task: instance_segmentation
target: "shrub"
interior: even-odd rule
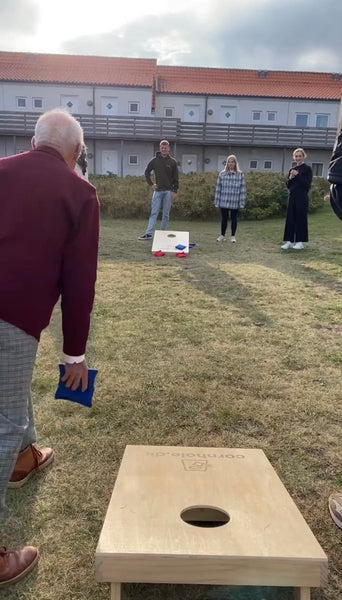
[[[283,215],[286,210],[287,196],[287,189],[285,183],[285,178],[282,174],[273,173],[247,172],[245,176],[246,180],[247,198],[245,210],[243,212],[243,217],[251,219],[263,219],[276,216]]]
[[[152,193],[143,176],[134,177],[128,176],[123,178],[111,174],[90,176],[91,182],[96,186],[100,202],[102,215],[114,218],[148,218]],[[279,216],[284,216],[286,212],[287,199],[286,176],[276,173],[246,172],[247,199],[245,208],[241,213],[241,218],[252,219],[262,219]],[[192,173],[180,175],[180,187],[177,200],[173,202],[172,213],[172,218],[186,220],[212,220],[217,219],[217,210],[214,206],[214,198],[217,173]],[[309,212],[313,212],[323,207],[324,197],[329,192],[329,183],[324,179],[315,176],[310,194]]]

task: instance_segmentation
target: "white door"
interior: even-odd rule
[[[116,151],[109,151],[106,150],[102,151],[102,157],[101,174],[102,174],[106,175],[110,173],[113,174],[118,174],[118,152]]]
[[[235,123],[236,121],[236,106],[221,106],[220,109],[220,123]]]
[[[197,155],[189,154],[184,154],[182,157],[182,172],[184,173],[197,172]]]
[[[101,97],[101,114],[106,115],[117,115],[118,113],[118,98],[112,97]]]
[[[74,114],[79,113],[79,109],[78,96],[72,95],[61,95],[60,99],[60,103],[61,107],[66,109],[67,110],[72,114]]]
[[[198,105],[185,105],[184,108],[184,119],[182,119],[186,122],[199,122],[200,120],[200,106]]]

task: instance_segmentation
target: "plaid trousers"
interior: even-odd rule
[[[16,461],[17,456],[19,451],[36,441],[36,435],[30,390],[33,371],[38,344],[37,340],[20,329],[0,319],[0,519],[4,509],[4,502],[7,485]]]

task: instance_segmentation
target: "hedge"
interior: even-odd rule
[[[148,218],[150,209],[151,191],[143,176],[132,177],[128,176],[122,178],[115,175],[97,175],[89,177],[97,189],[102,215],[114,218]],[[247,199],[245,208],[241,213],[241,218],[250,219],[262,219],[284,215],[286,211],[287,197],[286,179],[284,175],[276,173],[246,172]],[[214,196],[217,173],[192,174],[180,174],[180,186],[177,200],[173,202],[172,213],[172,219],[193,220],[212,220],[217,219],[217,210],[214,206]],[[313,183],[310,194],[309,212],[315,212],[324,206],[324,196],[329,192],[329,185],[326,179],[315,177]]]

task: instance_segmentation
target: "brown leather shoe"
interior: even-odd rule
[[[9,482],[7,488],[18,488],[25,484],[35,472],[45,469],[54,459],[54,452],[52,448],[44,448],[38,449],[35,444],[31,444],[18,454],[17,460]]]
[[[15,583],[24,577],[34,568],[38,561],[39,557],[39,553],[37,548],[30,546],[25,546],[14,550],[8,550],[4,547],[0,547],[0,588]]]

